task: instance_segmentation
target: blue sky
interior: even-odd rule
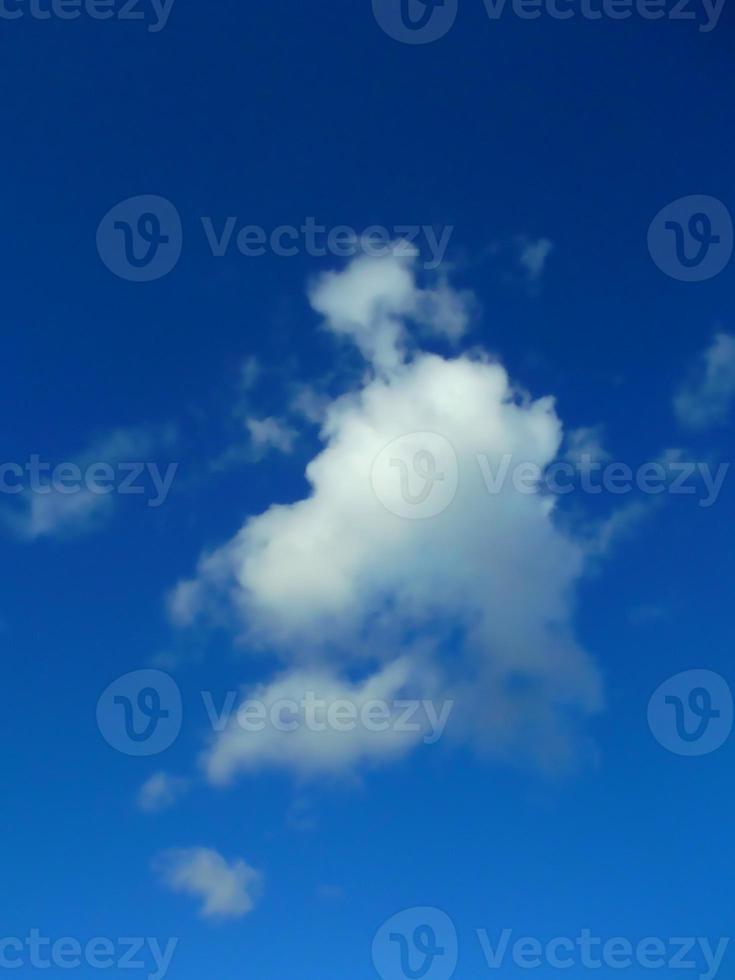
[[[381,29],[381,16],[399,17],[397,3],[260,4],[175,2],[163,27],[144,3],[145,20],[48,17],[8,0],[0,13],[4,88],[3,326],[2,585],[0,600],[6,764],[2,844],[4,879],[0,969],[34,977],[26,936],[110,940],[116,976],[126,936],[177,942],[167,977],[476,978],[491,974],[477,930],[547,943],[555,937],[659,938],[671,970],[672,937],[707,937],[713,948],[731,931],[733,762],[731,595],[735,493],[729,469],[735,387],[730,143],[733,14],[726,7],[710,31],[702,8],[692,20],[571,16],[490,17],[481,0],[461,4],[451,29],[427,44],[403,43]],[[349,702],[411,700],[454,705],[440,736],[331,732],[213,731],[202,692],[220,709],[230,691],[265,704],[311,692]],[[140,688],[108,686],[141,669],[168,673],[181,697],[181,717],[161,688],[172,743],[151,755],[131,756],[122,715]],[[493,494],[484,477],[508,463],[569,467],[574,493],[521,493],[509,479]],[[426,924],[445,953],[401,968],[400,945],[378,931],[396,913],[440,908],[456,929],[459,956],[454,973],[446,921],[411,912],[396,927],[409,946]],[[615,465],[660,467],[665,492],[585,493],[583,473]],[[111,492],[41,493],[28,483],[34,459],[105,480]],[[123,247],[126,226],[142,263],[148,236],[165,235],[166,274],[138,283]],[[342,235],[359,255],[315,254],[301,229],[310,221]],[[692,758],[674,720],[677,697],[693,732],[697,711],[718,710]],[[719,237],[693,267],[676,258],[675,225],[695,257],[698,235]],[[727,975],[735,950],[708,972],[703,946],[693,946],[689,976]],[[244,256],[235,243],[243,227],[261,228],[265,255]],[[394,247],[366,255],[366,229],[382,226]],[[437,512],[411,513],[430,474],[445,478],[426,487]],[[296,255],[275,255],[271,234],[285,227]],[[212,254],[229,218],[236,218],[225,255]],[[560,972],[544,955],[532,973],[545,979]],[[134,975],[156,975],[150,945]],[[503,976],[527,973],[508,951]],[[577,948],[569,975],[587,974]],[[640,957],[623,974],[648,976]],[[96,976],[89,962],[62,973]],[[671,492],[678,474],[694,492]]]

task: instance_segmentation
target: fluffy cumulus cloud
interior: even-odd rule
[[[735,336],[719,332],[700,358],[689,379],[677,394],[674,400],[675,414],[682,425],[691,430],[703,430],[726,421],[735,403]]]
[[[345,271],[325,274],[310,290],[310,301],[314,310],[324,316],[326,325],[335,334],[348,336],[378,372],[390,372],[400,367],[404,360],[408,340],[407,327],[410,322],[429,331],[457,341],[465,331],[469,321],[468,297],[451,289],[445,281],[440,280],[430,288],[422,289],[417,285],[413,269],[416,256],[406,247],[396,249],[389,258],[358,257]]]
[[[249,645],[280,655],[285,671],[256,694],[264,701],[313,689],[316,695],[376,698],[454,699],[455,707],[446,734],[507,760],[530,762],[552,770],[577,758],[588,717],[601,707],[600,681],[595,665],[576,640],[572,626],[576,586],[584,570],[590,546],[559,528],[553,499],[509,480],[495,482],[504,456],[544,468],[558,456],[564,434],[551,397],[534,398],[513,384],[502,365],[477,352],[449,357],[419,349],[415,338],[430,336],[458,341],[469,322],[468,299],[442,282],[419,286],[411,256],[357,260],[343,271],[322,277],[309,291],[312,305],[330,331],[354,343],[367,361],[364,383],[326,405],[321,433],[323,449],[306,467],[310,495],[293,503],[278,503],[248,520],[233,540],[201,559],[195,577],[179,585],[169,600],[173,619],[183,626],[207,615],[229,613]],[[363,760],[393,757],[412,748],[418,739],[365,733],[270,732],[250,741],[230,726],[215,737],[203,758],[211,780],[224,782],[236,772],[270,762],[308,771],[352,767]]]
[[[196,897],[202,901],[201,915],[206,918],[240,918],[252,911],[262,886],[262,875],[240,858],[229,862],[216,850],[200,847],[168,850],[159,855],[155,862],[155,868],[164,884],[173,891]]]

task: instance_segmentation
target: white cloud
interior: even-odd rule
[[[351,338],[363,355],[378,371],[386,372],[400,368],[408,343],[407,322],[411,321],[433,333],[457,340],[466,330],[469,321],[468,296],[454,291],[441,279],[433,288],[422,289],[417,285],[414,272],[416,254],[407,245],[388,258],[358,257],[344,271],[322,275],[310,291],[310,299],[313,309],[324,316],[326,326],[336,334]]]
[[[588,427],[582,427],[568,431],[565,438],[565,458],[578,467],[591,462],[595,463],[607,461],[611,458],[609,453],[603,448],[603,432],[601,426],[592,426]]]
[[[297,431],[284,422],[272,417],[268,417],[264,419],[248,418],[246,424],[252,443],[257,455],[261,456],[270,450],[275,450],[287,454],[293,451],[294,443],[298,435]]]
[[[301,775],[334,774],[353,768],[360,763],[400,756],[422,739],[422,731],[401,731],[394,725],[381,732],[371,731],[358,724],[350,732],[327,725],[325,708],[312,712],[317,725],[309,727],[304,708],[300,707],[298,714],[289,709],[279,715],[279,726],[264,722],[262,730],[243,727],[235,713],[224,731],[213,737],[201,760],[209,782],[220,785],[229,783],[237,773],[257,771],[266,767],[282,768]],[[358,713],[371,703],[391,704],[411,689],[411,665],[405,661],[395,661],[361,683],[353,684],[335,678],[329,670],[299,669],[288,672],[270,683],[245,691],[243,701],[252,700],[262,705],[270,718],[279,704],[300,704],[307,693],[315,699],[331,706],[337,702],[350,703]]]
[[[138,804],[141,809],[147,812],[156,812],[161,811],[173,805],[189,788],[189,780],[171,775],[162,771],[151,776],[142,786],[138,795]]]
[[[291,411],[296,415],[314,424],[323,422],[329,406],[329,398],[312,385],[304,383],[298,383],[293,386],[293,392],[290,404]]]
[[[262,374],[262,368],[259,360],[255,355],[251,355],[244,360],[240,367],[239,382],[239,386],[242,391],[247,392],[251,391],[256,385]]]
[[[383,685],[397,664],[406,672],[404,683],[415,697],[449,697],[458,701],[447,731],[501,757],[553,768],[573,761],[579,751],[579,725],[602,705],[598,669],[573,637],[574,592],[592,548],[559,528],[551,497],[520,493],[509,484],[489,495],[476,459],[479,453],[495,468],[504,455],[545,467],[557,456],[564,434],[551,397],[535,400],[512,385],[503,366],[478,355],[447,358],[412,350],[407,321],[421,316],[411,260],[393,258],[356,261],[343,272],[324,276],[311,290],[312,303],[332,330],[352,338],[373,369],[362,387],[330,402],[321,432],[324,448],[306,467],[311,495],[292,504],[277,504],[249,520],[234,539],[200,561],[196,578],[179,586],[170,599],[173,618],[183,625],[214,609],[230,608],[249,643],[279,654],[291,673],[275,683],[302,689],[315,671],[340,691],[346,684]],[[384,448],[409,433],[439,433],[449,450],[437,462],[437,473],[449,480],[456,456],[458,489],[448,508],[429,520],[398,518],[387,505],[399,495],[399,470],[372,471]],[[294,738],[290,748],[266,738],[250,747],[227,731],[208,751],[209,766],[219,758],[222,775],[270,761],[307,771],[408,750],[411,744],[333,746],[329,739]],[[406,466],[406,490],[420,494],[424,482]]]
[[[97,529],[113,513],[115,494],[93,492],[84,484],[75,486],[74,492],[66,493],[49,483],[49,470],[44,470],[40,482],[45,489],[40,490],[27,486],[17,498],[18,507],[4,516],[7,524],[17,535],[28,540],[34,540],[44,537],[70,536],[84,534]],[[143,426],[130,428],[119,428],[106,434],[68,463],[83,474],[97,464],[106,464],[114,467],[122,462],[143,463],[161,448],[169,448],[176,439],[175,429],[168,426]],[[47,464],[52,471],[58,464]]]
[[[31,540],[49,536],[62,536],[68,534],[83,534],[94,530],[102,524],[113,510],[113,497],[95,494],[84,488],[80,488],[78,492],[67,496],[55,491],[44,494],[28,491],[24,493],[25,508],[22,513],[14,514],[11,521],[19,536]]]
[[[286,454],[292,453],[299,433],[284,421],[273,417],[259,418],[246,416],[240,422],[247,434],[231,444],[218,456],[209,463],[210,471],[216,473],[228,472],[234,468],[259,462],[270,452],[276,451]]]
[[[240,918],[252,911],[262,886],[263,876],[240,858],[229,862],[216,850],[200,847],[173,849],[162,853],[153,864],[165,885],[175,892],[187,894],[201,899],[203,904],[199,914],[206,918]]]
[[[520,263],[524,269],[529,282],[536,282],[542,275],[549,255],[553,248],[553,244],[548,238],[541,238],[537,240],[523,240],[521,245],[519,259]]]
[[[589,530],[589,546],[591,552],[600,556],[604,556],[617,544],[634,533],[644,521],[650,517],[656,507],[660,506],[661,498],[652,496],[643,501],[635,500],[615,510],[605,519],[592,525]]]
[[[674,397],[674,410],[677,418],[684,427],[693,430],[702,430],[726,421],[735,401],[735,337],[724,333],[718,333],[700,358],[688,381]]]

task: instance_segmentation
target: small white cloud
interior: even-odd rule
[[[314,310],[323,315],[325,326],[334,333],[351,338],[367,361],[379,372],[388,372],[401,367],[409,341],[406,323],[410,321],[429,332],[455,341],[464,334],[469,321],[470,295],[452,290],[441,277],[433,288],[420,288],[416,282],[414,270],[416,255],[408,249],[398,248],[390,258],[358,257],[344,271],[323,274],[310,291],[309,298]]]
[[[209,468],[212,473],[223,473],[242,466],[257,463],[268,453],[274,451],[288,454],[292,452],[298,435],[297,431],[285,422],[273,417],[259,418],[246,416],[242,421],[247,435],[232,443],[217,457],[210,462]]]
[[[112,497],[93,493],[83,487],[71,495],[65,495],[53,490],[47,493],[25,491],[25,509],[23,513],[15,514],[10,519],[12,525],[20,537],[33,541],[42,537],[86,534],[101,526],[114,509]]]
[[[524,268],[528,282],[537,282],[542,275],[549,255],[553,248],[553,244],[548,238],[541,238],[537,240],[523,240],[519,257],[520,264]]]
[[[275,450],[287,454],[293,451],[298,432],[284,422],[272,417],[262,419],[248,418],[246,424],[251,440],[252,445],[257,455],[261,456],[271,450]]]
[[[291,412],[313,424],[321,424],[326,416],[330,401],[328,396],[319,392],[314,386],[303,383],[299,383],[293,386],[293,393],[290,404]]]
[[[141,809],[147,812],[159,812],[173,805],[189,788],[189,780],[171,775],[162,770],[150,777],[142,786],[138,795],[138,804]]]
[[[691,430],[703,430],[726,421],[735,401],[735,337],[725,333],[717,333],[708,348],[702,353],[690,377],[674,398],[674,411],[681,425]]]
[[[632,535],[645,520],[652,516],[653,510],[661,504],[661,498],[651,496],[644,501],[636,500],[614,511],[605,519],[597,522],[592,526],[589,541],[590,550],[600,556],[604,555],[619,543]]]
[[[263,880],[262,874],[249,866],[244,860],[238,859],[228,862],[217,850],[201,847],[172,849],[161,854],[153,864],[164,884],[174,892],[187,894],[201,899],[203,903],[200,912],[203,918],[240,918],[252,911],[261,889]]]
[[[260,363],[257,357],[253,355],[245,359],[240,368],[239,382],[239,386],[242,391],[248,392],[253,389],[260,378],[262,371]]]
[[[105,464],[114,467],[121,463],[145,463],[158,449],[172,447],[176,437],[176,431],[171,426],[141,426],[133,428],[119,428],[108,433],[75,458],[64,463],[75,468],[77,472],[67,491],[51,485],[50,474],[55,466],[49,462],[39,483],[42,489],[26,488],[18,496],[18,509],[4,515],[6,523],[18,536],[32,541],[44,537],[60,537],[84,534],[97,529],[113,513],[115,493],[92,492],[84,482],[85,473],[96,464]]]
[[[603,448],[603,434],[601,425],[600,426],[582,427],[568,431],[565,440],[565,458],[578,467],[587,463],[597,463],[606,461],[610,459],[610,454]]]

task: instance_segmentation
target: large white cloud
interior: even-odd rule
[[[503,366],[478,353],[448,358],[416,349],[408,325],[458,338],[467,322],[466,300],[444,283],[425,290],[417,285],[411,258],[356,259],[345,271],[324,276],[310,291],[311,303],[333,333],[352,338],[370,367],[363,385],[329,404],[321,431],[324,448],[306,467],[311,495],[292,504],[277,504],[249,520],[233,540],[201,560],[195,579],[180,584],[170,599],[173,618],[183,626],[219,606],[234,610],[240,630],[250,643],[277,652],[293,672],[289,684],[299,686],[299,671],[317,671],[343,690],[349,678],[382,678],[391,663],[408,665],[403,687],[415,697],[450,696],[458,701],[447,731],[506,758],[529,760],[550,768],[568,761],[576,753],[578,722],[601,706],[598,670],[573,637],[574,588],[584,570],[587,546],[559,529],[551,498],[507,482],[492,493],[487,490],[506,453],[517,463],[551,464],[564,435],[551,398],[533,399],[512,384]],[[208,754],[208,771],[223,779],[238,768],[251,767],[257,750],[264,759],[299,759],[304,770],[319,768],[308,756],[337,753],[344,768],[368,756],[364,742],[337,749],[325,739],[278,746],[262,740],[257,748],[237,748],[226,731]],[[395,754],[396,744],[385,742],[385,754]]]

